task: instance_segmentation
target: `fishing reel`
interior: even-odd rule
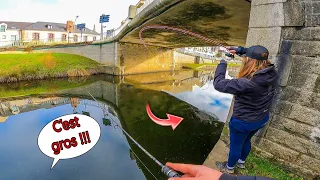
[[[226,51],[225,56],[233,59],[236,57],[234,55],[228,52],[227,53]]]
[[[167,166],[163,166],[161,170],[163,174],[164,173],[167,177],[171,178],[176,177],[183,177],[181,175]]]

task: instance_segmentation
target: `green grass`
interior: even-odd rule
[[[183,64],[183,67],[191,69],[196,69],[206,66],[216,66],[219,64],[217,63],[204,63],[202,64]],[[228,63],[228,67],[240,67],[241,64],[237,63]]]
[[[303,178],[296,176],[298,175],[293,174],[288,171],[284,170],[282,166],[267,159],[259,157],[255,155],[250,155],[246,161],[246,169],[240,170],[239,169],[239,174],[255,176],[260,176],[274,178],[280,180],[303,180]]]
[[[66,73],[71,70],[78,69],[86,70],[90,68],[97,68],[99,64],[92,60],[78,55],[57,53],[30,53],[28,54],[0,54],[0,77],[4,77],[8,76],[19,77],[27,75],[39,75],[43,74],[52,75],[62,73]]]

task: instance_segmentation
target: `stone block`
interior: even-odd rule
[[[281,28],[279,27],[274,27],[270,28],[250,28],[248,32],[247,40],[246,45],[248,47],[254,45],[261,45],[266,47],[267,48],[268,48],[270,54],[274,54],[276,55],[279,53],[281,36]]]
[[[315,86],[314,87],[313,92],[318,93],[320,93],[320,76],[318,76],[315,82]]]
[[[291,46],[290,53],[293,55],[302,55],[310,57],[313,57],[320,56],[320,41],[293,41],[292,44],[292,48]]]
[[[314,40],[314,36],[313,38],[312,34],[313,33],[317,32],[314,30],[312,30],[316,28],[310,28],[292,27],[287,27],[283,28],[283,39],[286,40]],[[320,36],[320,28],[317,28],[317,29],[319,32],[319,38]]]
[[[313,142],[309,139],[309,140],[304,139],[284,131],[274,128],[270,127],[267,133],[265,138],[273,142],[278,143],[284,146],[294,150],[298,152],[302,153],[317,159],[320,159],[320,144],[317,144]],[[298,127],[299,126],[295,127],[298,128]]]
[[[258,147],[268,152],[273,155],[275,159],[281,159],[291,163],[296,161],[296,160],[299,155],[299,153],[293,150],[278,144],[264,138],[263,138],[257,146]]]
[[[284,14],[284,25],[287,26],[304,26],[305,19],[304,6],[304,5],[299,2],[289,1],[284,3],[283,2]]]
[[[320,58],[311,57],[299,56],[292,56],[293,64],[292,68],[292,72],[297,73],[303,73],[316,74],[320,74]]]
[[[309,106],[308,107],[315,109],[319,111],[320,111],[320,94],[318,93],[313,93],[311,97],[311,101]],[[320,116],[317,117],[320,119]]]
[[[313,92],[304,90],[304,89],[288,86],[284,88],[282,88],[280,89],[278,95],[278,99],[282,101],[286,101],[292,103],[296,103],[302,106],[309,106],[312,99]]]
[[[299,165],[293,164],[296,162],[290,163],[289,162],[282,160],[284,159],[275,159],[274,155],[271,154],[263,149],[254,146],[254,151],[256,155],[263,157],[268,159],[275,160],[283,167],[285,167],[285,169],[288,169],[292,171],[293,172],[297,172],[302,173],[303,176],[308,177],[312,179],[313,179],[314,176],[317,175],[315,172],[309,169],[303,167]]]
[[[291,113],[293,106],[291,103],[286,102],[277,100],[275,103],[274,110],[273,112],[276,114],[281,115],[287,117]]]
[[[284,26],[285,24],[284,19],[285,19],[283,3],[277,3],[273,4],[269,4],[254,6],[251,7],[250,20],[249,24],[249,28],[256,27],[262,28],[263,27],[275,27]]]
[[[310,108],[298,105],[299,104],[294,104],[291,108],[290,114],[286,116],[283,116],[300,122],[316,127],[318,124],[320,124],[320,112],[316,110],[314,110]]]
[[[270,127],[273,127],[277,129],[289,132],[307,140],[310,140],[311,137],[309,136],[312,134],[314,127],[312,126],[301,123],[298,122],[287,118],[276,115],[275,114],[271,120]]]
[[[320,27],[314,27],[312,28],[311,29],[311,36],[313,39],[314,40],[320,40]]]
[[[313,171],[313,174],[319,174],[320,172],[320,160],[314,158],[309,156],[303,155],[299,158],[298,158],[295,164],[296,164],[303,167],[307,168]],[[318,155],[319,157],[319,154]]]
[[[287,0],[254,0],[251,2],[253,6],[261,5],[270,4],[278,3],[287,2]]]
[[[320,12],[320,1],[315,1],[311,3],[312,7],[312,14],[319,14]]]
[[[287,86],[292,86],[298,88],[304,89],[306,91],[313,91],[313,90],[315,86],[316,81],[318,77],[318,75],[316,74],[310,74],[295,72],[293,70],[289,78]]]

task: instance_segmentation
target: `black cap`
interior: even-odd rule
[[[269,55],[269,51],[267,50],[268,49],[262,46],[258,45],[256,46],[252,46],[246,50],[246,54],[245,56],[253,59],[260,60],[268,60]]]

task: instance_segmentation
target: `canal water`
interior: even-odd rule
[[[212,83],[212,72],[207,71],[179,71],[129,76],[125,77],[99,76],[16,83],[0,86],[0,180],[7,180],[83,180],[128,179],[133,180],[148,179],[166,179],[161,173],[159,167],[152,161],[116,127],[111,118],[116,121],[146,149],[160,161],[164,163],[169,161],[185,163],[202,164],[218,140],[228,113],[231,102],[232,96],[220,93],[215,90]],[[86,115],[93,118],[99,123],[101,130],[101,135],[97,144],[89,151],[80,157],[64,160],[60,160],[54,168],[50,170],[53,159],[43,154],[38,147],[37,141],[40,131],[51,121],[58,117],[73,113]],[[166,119],[166,113],[185,118],[174,132],[171,127],[163,127],[156,124],[148,117],[145,106],[149,103],[154,114],[160,118]],[[233,77],[237,69],[229,69],[229,75]],[[89,92],[98,100],[96,102],[90,97]]]

